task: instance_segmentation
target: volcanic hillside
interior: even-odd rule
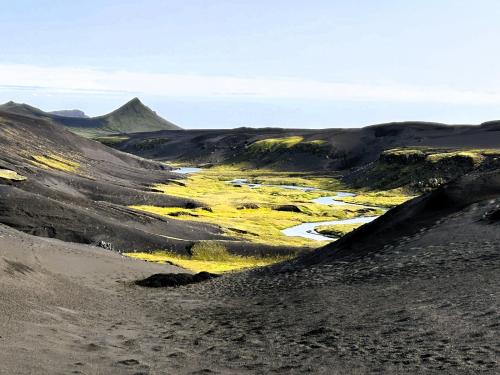
[[[128,209],[128,205],[149,204],[160,206],[193,207],[201,206],[196,202],[152,192],[150,187],[155,184],[183,177],[169,171],[170,167],[160,163],[149,161],[111,149],[98,142],[80,137],[62,127],[51,122],[11,113],[0,112],[0,222],[30,234],[89,244],[110,243],[115,249],[124,251],[166,249],[186,253],[195,241],[222,238],[218,227],[162,218]]]
[[[0,238],[0,297],[3,302],[0,317],[0,361],[5,374],[50,373],[161,374],[166,373],[407,374],[452,374],[499,373],[500,292],[500,168],[494,161],[392,210],[332,244],[289,261],[266,268],[226,275],[209,281],[173,289],[139,287],[133,282],[161,273],[180,272],[176,267],[136,261],[85,244],[108,242],[119,250],[165,248],[185,253],[193,242],[200,239],[222,239],[216,227],[166,219],[132,211],[125,206],[143,203],[196,207],[196,202],[149,192],[150,185],[179,177],[162,164],[127,155],[75,135],[54,123],[1,111],[0,116],[0,224]],[[493,147],[496,124],[476,128],[457,128],[448,140],[433,138],[438,148],[445,142],[474,147]],[[485,134],[468,144],[463,133]],[[85,243],[63,243],[59,239]],[[28,235],[35,234],[53,238],[41,238]]]
[[[500,366],[498,361],[500,325],[500,171],[496,170],[468,175],[399,207],[328,246],[289,262],[263,269],[226,277],[171,293],[158,294],[157,310],[163,321],[176,324],[180,332],[172,332],[170,340],[192,356],[188,360],[179,359],[179,364],[188,365],[198,363],[212,371],[231,371],[332,374],[401,374],[432,373],[447,374],[498,373]],[[188,298],[197,307],[189,313],[204,319],[186,321],[187,306],[159,311],[163,305],[175,306],[175,300]],[[188,327],[191,332],[207,332],[197,340],[196,352],[191,351],[190,338],[182,333]],[[184,318],[171,320],[172,312]],[[202,353],[211,354],[205,360]]]
[[[500,123],[493,122],[475,126],[456,126],[433,123],[406,122],[404,123],[392,123],[352,129],[326,129],[320,130],[264,128],[260,129],[242,128],[226,130],[201,130],[167,131],[131,134],[120,142],[114,142],[113,146],[123,151],[158,160],[181,160],[192,163],[215,163],[244,162],[260,167],[268,167],[285,170],[336,171],[365,165],[376,160],[383,151],[401,147],[468,148],[500,148]]]
[[[4,303],[0,320],[0,359],[5,373],[54,373],[159,374],[168,373],[405,374],[495,374],[499,372],[500,298],[500,173],[498,169],[469,174],[420,197],[408,202],[333,244],[292,261],[262,269],[224,276],[213,280],[175,289],[148,289],[129,283],[158,273],[179,272],[175,267],[135,261],[89,246],[30,236],[0,224],[0,295]],[[68,195],[77,195],[70,182],[84,179],[81,174],[95,168],[94,181],[102,176],[101,171],[110,163],[120,174],[151,171],[167,176],[157,165],[116,153],[57,129],[61,134],[57,141],[80,141],[71,150],[82,171],[63,179],[58,171],[34,166],[30,157],[20,152],[9,162],[2,153],[2,165],[28,177],[24,192],[31,194],[30,189],[58,185]],[[35,138],[33,124],[12,126],[9,122],[18,119],[1,116],[2,147],[19,144],[18,131]],[[15,198],[21,184],[4,182],[2,188]],[[59,207],[68,198],[61,193],[58,200],[50,203]],[[121,176],[116,177],[116,186],[124,184]],[[9,133],[13,143],[6,143],[5,133]],[[28,185],[38,175],[41,183]],[[149,195],[136,188],[143,200]],[[61,146],[60,153],[70,149]]]
[[[114,133],[128,133],[177,129],[181,128],[162,118],[149,108],[144,105],[138,98],[135,98],[113,112],[102,116],[90,118],[81,115],[75,116],[72,111],[69,116],[66,111],[46,112],[26,104],[21,104],[9,102],[0,106],[0,111],[19,114],[36,118],[48,120],[54,123],[66,126],[76,133],[89,137]]]

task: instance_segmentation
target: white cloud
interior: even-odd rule
[[[74,93],[105,94],[116,93],[170,97],[236,98],[285,99],[319,100],[326,101],[364,101],[460,104],[500,104],[500,92],[487,92],[460,90],[438,87],[419,87],[399,85],[383,85],[336,83],[294,79],[240,78],[225,76],[213,76],[182,74],[165,74],[134,72],[121,70],[111,71],[89,68],[59,67],[49,67],[14,64],[0,64],[0,90],[25,90],[50,94]]]

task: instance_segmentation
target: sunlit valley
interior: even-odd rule
[[[23,0],[1,4],[0,35],[4,36],[0,55],[0,375],[201,375],[266,374],[293,375],[500,374],[500,92],[498,40],[500,4],[494,2],[294,1],[132,1],[115,0],[74,2]]]

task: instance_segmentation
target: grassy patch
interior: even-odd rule
[[[109,136],[102,136],[94,138],[94,140],[95,140],[109,146],[116,145],[117,145],[130,139],[131,138],[127,136],[111,135]]]
[[[328,236],[341,237],[350,232],[356,229],[362,225],[363,224],[339,224],[335,225],[331,225],[321,226],[315,228],[316,232]]]
[[[413,196],[406,195],[399,189],[390,190],[379,192],[374,192],[366,191],[358,192],[358,195],[351,197],[343,197],[338,199],[348,203],[350,203],[363,205],[381,207],[391,208],[403,203],[408,200],[413,198]]]
[[[80,165],[79,163],[66,159],[58,155],[54,154],[47,155],[36,155],[32,158],[36,161],[35,165],[39,166],[43,168],[47,168],[69,172],[76,172]]]
[[[329,206],[311,202],[313,198],[335,195],[335,191],[311,191],[289,190],[278,187],[263,187],[252,189],[245,185],[238,187],[226,182],[238,178],[245,178],[252,182],[275,184],[297,185],[339,188],[339,182],[332,177],[316,176],[307,178],[304,174],[292,174],[260,170],[247,170],[224,167],[215,167],[187,177],[185,186],[174,184],[158,184],[154,188],[169,195],[194,199],[205,204],[210,210],[199,208],[189,209],[178,207],[134,206],[132,208],[160,215],[173,217],[177,219],[212,223],[218,225],[226,235],[258,243],[273,245],[303,246],[318,247],[323,243],[317,241],[300,237],[288,237],[280,233],[283,229],[306,222],[328,221],[352,218],[361,215],[362,208],[353,206]],[[274,208],[281,205],[293,205],[299,208],[300,212],[279,211]],[[378,210],[375,214],[381,214],[383,210]]]
[[[449,149],[441,148],[419,147],[414,148],[398,148],[385,151],[381,154],[384,156],[391,156],[422,161],[426,161],[432,163],[439,163],[443,161],[449,161],[452,159],[459,160],[457,159],[470,160],[475,168],[478,166],[485,160],[485,157],[498,156],[500,155],[500,150],[492,149]]]
[[[21,175],[14,171],[2,169],[0,169],[0,178],[3,179],[14,181],[23,181],[27,179],[27,178]]]
[[[386,189],[403,188],[413,191],[429,191],[448,181],[463,175],[483,165],[492,166],[497,163],[496,159],[500,154],[500,150],[490,149],[464,149],[420,147],[412,147],[410,148],[399,148],[385,151],[381,155],[378,162],[364,173],[356,177],[355,185],[368,187],[372,189]]]
[[[436,163],[455,158],[458,159],[469,159],[475,167],[480,165],[484,159],[484,157],[481,153],[472,151],[458,151],[456,152],[446,152],[429,154],[426,159],[431,162]]]
[[[231,256],[224,245],[218,242],[212,241],[202,241],[195,244],[191,249],[192,259],[196,260],[213,261],[224,261],[229,260]]]
[[[159,251],[151,253],[126,253],[127,256],[143,260],[160,263],[170,263],[195,272],[200,272],[204,271],[218,274],[252,268],[265,266],[292,258],[292,256],[268,257],[261,257],[239,256],[230,254],[222,244],[212,241],[203,241],[194,245],[192,249],[192,256],[190,257],[164,251]]]
[[[291,136],[291,137],[263,139],[255,142],[249,145],[246,150],[246,153],[250,155],[263,155],[275,152],[289,152],[293,151],[311,153],[316,153],[322,151],[327,146],[327,142],[323,140],[304,141],[304,138],[300,136]]]
[[[259,152],[271,152],[284,149],[289,149],[299,143],[303,141],[303,137],[297,136],[291,136],[293,137],[279,138],[271,138],[257,141],[248,146],[248,150],[252,152],[252,151]]]
[[[202,175],[222,181],[229,181],[234,179],[243,178],[247,179],[251,183],[258,183],[270,185],[282,185],[301,186],[321,189],[324,190],[341,190],[345,188],[337,178],[331,175],[327,176],[307,173],[308,172],[282,172],[270,169],[257,169],[252,165],[244,163],[239,163],[235,164],[231,164],[218,166],[202,170]]]
[[[421,156],[425,157],[425,152],[420,149],[404,148],[399,148],[397,149],[392,149],[384,151],[383,154],[384,155],[404,156],[406,157],[417,156]]]

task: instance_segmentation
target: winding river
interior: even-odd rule
[[[200,172],[202,170],[201,168],[191,167],[180,167],[180,168],[173,170],[172,171],[172,172],[182,174],[188,174]]]
[[[320,241],[334,241],[338,239],[326,236],[317,232],[315,228],[326,225],[349,224],[364,224],[372,221],[380,216],[359,216],[354,218],[348,219],[330,221],[316,222],[308,222],[284,229],[282,233],[287,236],[294,237],[300,237]],[[298,190],[306,192],[317,191],[321,190],[317,188],[301,186],[287,185],[281,185],[261,184],[251,183],[246,179],[235,179],[227,182],[230,184],[243,186],[244,185],[251,188],[268,187],[274,187],[292,190]],[[313,203],[328,205],[350,205],[369,209],[374,207],[343,202],[340,198],[347,197],[354,197],[356,194],[345,192],[338,192],[333,196],[320,197],[312,200]],[[183,167],[172,171],[181,174],[188,174],[200,172],[203,169],[192,167]]]
[[[328,225],[347,224],[364,224],[372,221],[380,216],[359,216],[354,218],[348,219],[330,221],[316,222],[310,222],[304,223],[282,230],[282,233],[287,236],[294,237],[300,237],[320,241],[334,241],[338,239],[320,234],[314,229],[320,226]],[[312,200],[313,203],[328,205],[339,205],[345,206],[349,205],[364,208],[370,209],[375,207],[368,206],[343,202],[339,198],[356,196],[356,194],[345,192],[338,192],[333,196],[320,197]],[[298,190],[306,192],[315,191],[320,191],[321,189],[311,187],[288,185],[281,185],[261,184],[249,183],[247,179],[236,179],[227,182],[234,185],[244,185],[251,188],[266,187],[275,187],[293,190]]]

